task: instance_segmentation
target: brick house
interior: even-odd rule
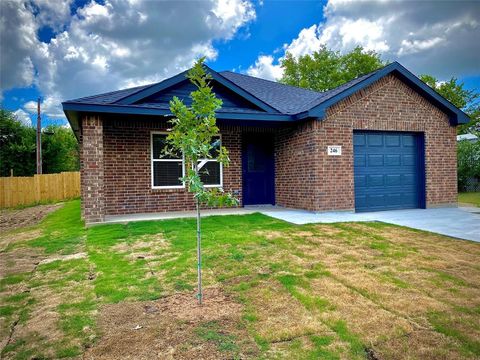
[[[221,133],[220,142],[230,151],[231,165],[224,168],[212,158],[204,166],[208,171],[201,175],[206,186],[218,186],[237,194],[241,201],[241,206],[265,204],[316,211],[371,211],[456,205],[457,197],[456,153],[456,125],[467,122],[469,117],[396,62],[381,69],[353,80],[335,89],[322,93],[294,87],[231,72],[216,72],[208,68],[212,78],[211,84],[217,96],[223,100],[223,107],[217,112],[217,120]],[[181,154],[167,158],[161,153],[170,114],[168,102],[174,95],[187,100],[193,88],[182,73],[159,83],[63,102],[63,109],[81,145],[81,179],[83,216],[87,224],[103,222],[106,216],[140,213],[194,210],[192,198],[179,179],[185,170]]]

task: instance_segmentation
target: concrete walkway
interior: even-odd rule
[[[333,212],[317,213],[300,210],[285,209],[277,208],[258,209],[259,212],[269,216],[296,224],[317,223],[352,222],[365,221],[379,221],[404,226],[436,233],[453,237],[480,242],[480,208],[466,207],[453,208],[419,209],[375,212],[360,213],[346,212]]]

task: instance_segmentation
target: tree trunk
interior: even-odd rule
[[[199,200],[200,199],[196,198],[197,223],[197,260],[198,282],[198,290],[197,297],[199,305],[202,305],[202,274],[201,267],[202,263],[201,252],[201,226],[200,207]]]

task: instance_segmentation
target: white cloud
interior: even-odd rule
[[[32,122],[30,117],[28,113],[25,111],[21,109],[17,109],[17,110],[13,112],[14,116],[23,124],[27,126],[32,126]]]
[[[49,96],[42,100],[40,104],[41,114],[46,115],[51,119],[64,119],[64,114],[59,105],[62,101],[60,98],[53,96]],[[22,107],[29,113],[33,115],[37,114],[37,101],[27,101]]]
[[[479,74],[480,58],[480,6],[474,1],[422,1],[414,3],[390,0],[371,0],[367,1],[347,0],[329,0],[324,9],[324,22],[301,30],[296,38],[282,48],[296,57],[307,54],[319,49],[321,45],[325,45],[330,49],[342,52],[346,52],[359,45],[368,50],[374,50],[383,55],[383,59],[397,60],[416,73],[428,73],[441,78],[445,78],[453,76],[460,77]],[[254,73],[259,65],[258,73],[271,78],[272,71],[283,55],[267,63],[260,61],[260,57],[270,56],[263,53],[249,69],[249,73]]]
[[[0,39],[2,44],[0,77],[2,90],[35,84],[45,98],[42,108],[53,118],[62,115],[60,103],[65,100],[118,89],[132,85],[160,80],[187,68],[201,55],[211,60],[218,56],[213,40],[231,40],[243,26],[255,19],[255,9],[249,0],[215,0],[195,2],[161,2],[145,0],[106,0],[102,3],[93,1],[78,9],[74,15],[70,15],[70,1],[61,4],[58,9],[54,6],[58,1],[36,0],[32,3],[27,0],[0,0]],[[43,26],[48,26],[58,31],[49,43],[40,42],[37,31]],[[26,103],[25,109],[32,104]]]
[[[400,49],[397,54],[400,56],[405,55],[412,54],[426,50],[430,49],[444,41],[445,41],[445,38],[435,37],[431,39],[421,40],[402,40]]]
[[[40,26],[48,26],[54,30],[61,30],[64,26],[68,22],[71,15],[70,7],[74,0],[33,0],[28,4],[36,14],[36,19]]]
[[[34,68],[31,55],[32,50],[37,46],[36,34],[37,28],[32,11],[24,4],[18,1],[0,1],[0,43],[2,44],[0,54],[0,85],[3,89],[10,88],[14,86],[28,86],[32,84],[34,77]]]
[[[306,28],[301,30],[297,38],[293,40],[290,44],[284,44],[283,49],[287,52],[291,53],[294,57],[298,57],[303,55],[312,53],[313,51],[318,50],[322,43],[319,37],[318,29],[317,25],[313,25],[309,28]]]
[[[249,67],[247,73],[252,76],[268,79],[274,80],[278,80],[282,75],[282,70],[279,64],[273,64],[274,60],[273,56],[266,55],[259,56],[254,65]]]

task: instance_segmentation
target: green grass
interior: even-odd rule
[[[464,192],[458,194],[458,201],[459,203],[468,204],[478,207],[480,207],[480,192]]]
[[[236,336],[226,333],[221,327],[219,323],[215,321],[205,323],[201,324],[195,331],[197,336],[202,339],[215,344],[218,350],[222,352],[231,352],[236,353],[240,350],[236,342]]]
[[[378,344],[381,357],[423,357],[425,350],[433,359],[441,351],[472,359],[480,356],[479,341],[472,335],[480,331],[475,321],[480,311],[477,294],[480,269],[476,260],[480,254],[478,244],[458,241],[419,231],[378,223],[315,225],[297,226],[259,214],[240,216],[213,216],[202,219],[204,287],[219,287],[244,308],[233,324],[216,321],[200,321],[184,346],[206,342],[229,358],[244,357],[244,343],[255,340],[257,350],[245,357],[313,359],[364,359],[372,336]],[[195,219],[180,219],[97,226],[85,229],[80,218],[79,200],[68,202],[37,226],[43,233],[36,239],[15,243],[4,251],[12,252],[27,248],[37,249],[46,257],[86,252],[86,258],[54,261],[37,267],[34,272],[11,274],[0,279],[0,313],[7,327],[16,321],[26,326],[51,297],[56,304],[44,311],[58,314],[57,326],[63,337],[56,339],[28,334],[0,349],[2,358],[73,358],[82,354],[84,348],[94,346],[102,335],[97,322],[99,311],[107,304],[154,300],[180,292],[193,293],[196,287]],[[401,324],[420,318],[428,320],[428,325],[451,341],[444,348],[418,349],[408,347]],[[440,302],[447,311],[435,312],[420,306],[411,315],[408,309],[396,309],[397,304],[410,303],[413,294],[431,302]],[[389,336],[400,341],[399,348],[390,348]],[[363,325],[374,321],[375,325],[363,331]],[[277,298],[285,299],[286,304],[279,304]],[[376,314],[384,315],[375,323]]]

